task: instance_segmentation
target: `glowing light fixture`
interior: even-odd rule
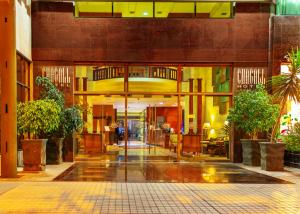
[[[148,16],[149,15],[148,12],[143,12],[144,17],[145,16]]]

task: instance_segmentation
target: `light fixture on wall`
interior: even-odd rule
[[[203,136],[204,134],[203,138],[204,140],[208,140],[208,130],[211,129],[211,125],[210,122],[204,122],[203,127]]]

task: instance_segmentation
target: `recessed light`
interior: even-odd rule
[[[161,105],[163,105],[163,102],[158,103]]]
[[[146,16],[148,15],[148,12],[143,12],[143,15]]]

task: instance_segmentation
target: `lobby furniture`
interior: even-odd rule
[[[201,148],[200,135],[188,134],[184,135],[183,136],[183,141],[182,148],[182,152],[192,152],[197,154],[201,152]]]
[[[217,155],[221,156],[225,156],[226,154],[225,148],[224,141],[212,141],[214,142],[210,142],[207,146],[208,153],[212,156]]]
[[[88,133],[83,135],[84,141],[84,149],[85,153],[103,153],[104,151],[102,140],[102,136],[100,134],[94,133]]]
[[[175,133],[171,134],[170,135],[170,144],[169,149],[171,152],[172,148],[173,150],[176,154],[178,143],[178,135]],[[182,135],[180,135],[180,142],[182,139]]]

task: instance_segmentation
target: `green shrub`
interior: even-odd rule
[[[288,135],[284,136],[283,137],[282,139],[285,144],[286,144],[285,149],[290,152],[300,152],[300,123],[296,123]]]
[[[253,139],[256,139],[258,132],[269,131],[273,125],[274,125],[279,114],[279,107],[277,104],[273,104],[271,96],[268,94],[262,85],[258,85],[255,90],[248,90],[239,92],[239,94],[234,97],[234,106],[229,110],[229,114],[227,119],[230,123],[233,122],[237,128],[241,129]]]
[[[45,100],[40,100],[32,101],[24,103],[19,103],[17,107],[17,127],[18,135],[22,135],[25,133],[29,132],[34,135],[35,138],[44,138],[47,134],[57,130],[59,128],[61,108],[57,103],[52,100],[47,99]]]
[[[82,129],[83,125],[83,121],[81,116],[82,112],[82,111],[80,107],[75,105],[75,106],[68,108],[64,109],[63,111],[63,115],[62,124],[64,127],[64,136],[66,136],[71,135],[75,130],[75,132],[79,132]]]

